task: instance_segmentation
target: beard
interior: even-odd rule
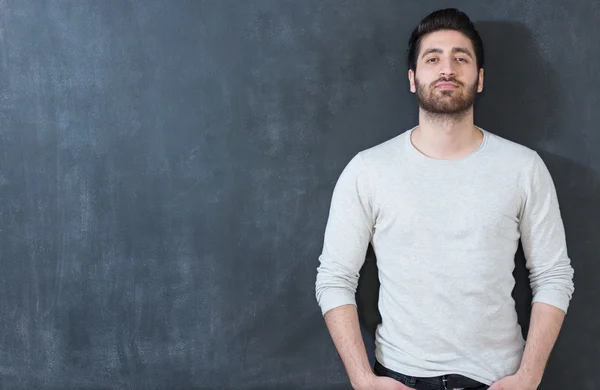
[[[453,79],[439,79],[429,85],[421,85],[415,77],[416,94],[418,103],[421,108],[428,113],[436,116],[455,117],[460,117],[467,113],[474,105],[477,94],[478,85],[477,81],[465,88],[465,84]],[[434,85],[441,81],[452,82],[465,89],[461,91],[460,89],[447,90],[437,90]]]

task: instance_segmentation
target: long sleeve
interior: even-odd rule
[[[328,221],[326,226],[322,253],[319,258],[320,264],[317,269],[316,285],[315,291],[317,300],[323,315],[333,308],[347,304],[356,304],[355,296],[360,270],[365,260],[366,251],[373,234],[374,220],[370,198],[369,177],[361,154],[357,154],[347,165],[341,174],[335,186],[330,206]]]
[[[531,168],[524,177],[526,198],[521,211],[520,222],[521,241],[526,259],[526,265],[529,271],[529,278],[533,296],[532,302],[540,302],[552,305],[563,310],[566,314],[574,289],[573,278],[574,272],[567,252],[566,239],[557,196],[553,181],[549,172],[540,156],[536,153],[533,160]]]

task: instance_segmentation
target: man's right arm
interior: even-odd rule
[[[363,339],[360,330],[356,306],[354,305],[344,305],[330,310],[324,316],[326,324],[335,346],[341,358],[348,375],[353,388],[358,389],[366,389],[374,374],[370,366]]]
[[[356,306],[350,304],[334,308],[325,313],[324,317],[335,346],[341,358],[350,380],[352,387],[357,390],[409,390],[409,388],[398,381],[388,377],[382,377],[376,376],[370,366],[363,339],[360,330]]]
[[[329,331],[354,387],[364,384],[372,373],[360,331],[356,306],[355,296],[360,269],[364,263],[366,250],[372,237],[374,222],[370,199],[371,191],[364,162],[360,155],[356,155],[346,166],[338,179],[333,192],[325,234],[322,254],[319,258],[320,264],[317,270],[315,291],[317,300]]]
[[[377,377],[371,369],[360,330],[356,306],[355,296],[360,270],[364,263],[367,247],[372,238],[376,219],[372,204],[372,189],[369,182],[370,177],[361,156],[357,155],[347,165],[340,176],[333,192],[325,234],[322,254],[319,258],[320,264],[317,270],[316,287],[316,297],[333,341],[345,367],[354,389],[376,389],[403,390],[408,388],[388,377]]]

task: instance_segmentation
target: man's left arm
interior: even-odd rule
[[[565,316],[565,312],[551,305],[538,302],[533,303],[529,328],[526,345],[521,364],[517,374],[523,381],[528,383],[533,388],[537,388],[542,379],[543,373],[553,347],[558,337]]]
[[[556,192],[552,178],[540,156],[536,153],[529,169],[522,179],[526,197],[520,214],[519,227],[533,296],[530,323],[525,349],[520,367],[515,375],[503,379],[495,383],[489,390],[515,389],[534,390],[538,387],[551,352],[559,335],[574,289],[573,277],[574,273],[567,251],[565,233]]]

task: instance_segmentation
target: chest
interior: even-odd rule
[[[434,242],[447,240],[476,239],[513,239],[518,238],[519,215],[523,200],[517,176],[500,171],[491,172],[474,170],[466,172],[438,172],[423,174],[416,172],[384,176],[379,179],[375,201],[376,222],[375,227],[376,234],[393,232],[394,237],[401,242],[413,244],[420,241]]]

